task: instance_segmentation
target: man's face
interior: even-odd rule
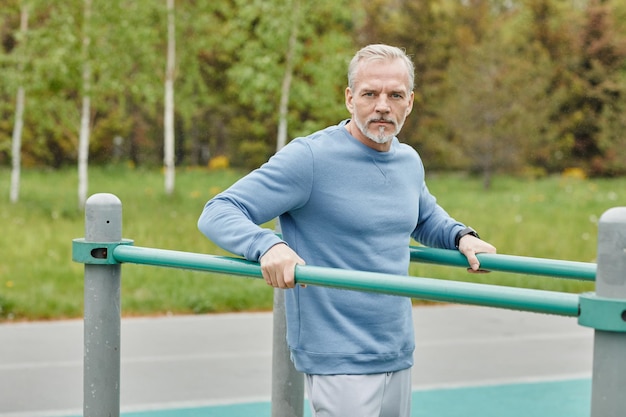
[[[361,63],[358,68],[354,83],[354,92],[348,87],[345,92],[346,106],[350,113],[357,129],[349,129],[353,136],[365,144],[378,150],[389,150],[391,139],[400,132],[406,118],[412,109],[414,93],[408,89],[409,78],[407,69],[401,59],[390,61],[377,60]]]

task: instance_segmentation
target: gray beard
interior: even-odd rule
[[[388,142],[392,140],[399,130],[399,129],[391,135],[385,135],[385,127],[383,126],[379,127],[379,134],[377,135],[371,133],[367,130],[365,125],[362,125],[359,121],[355,119],[355,122],[360,131],[369,139],[379,144],[383,144]]]
[[[368,138],[372,140],[377,143],[382,144],[386,143],[393,139],[394,135],[385,135],[385,127],[380,125],[379,130],[379,134],[377,135],[368,132],[364,132]]]

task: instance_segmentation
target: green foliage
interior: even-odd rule
[[[458,20],[459,5],[452,1],[427,0],[418,2],[412,1],[397,2],[394,7],[387,1],[362,2],[363,15],[359,21],[357,38],[360,44],[375,43],[388,43],[404,48],[413,59],[416,68],[415,85],[415,100],[413,112],[406,121],[401,136],[402,140],[416,147],[430,166],[439,169],[454,169],[460,167],[459,162],[462,157],[453,138],[453,134],[443,117],[447,109],[440,108],[442,101],[448,93],[447,89],[446,70],[457,46],[457,32],[462,25]]]
[[[520,2],[485,0],[381,0],[353,2],[332,0],[210,1],[176,2],[177,60],[175,87],[177,165],[205,165],[210,155],[225,155],[242,167],[249,167],[275,150],[282,82],[286,73],[290,34],[297,28],[287,120],[289,138],[304,135],[348,117],[344,104],[347,63],[356,49],[368,43],[385,42],[404,47],[416,63],[415,105],[400,138],[418,149],[431,168],[456,169],[559,172],[574,165],[596,176],[614,176],[626,173],[623,149],[626,101],[626,7],[621,0],[574,2],[566,0],[527,0]],[[75,164],[80,118],[83,18],[83,1],[7,0],[0,11],[0,165],[9,164],[16,91],[21,84],[26,90],[22,158],[24,166],[61,167]],[[161,165],[162,159],[166,21],[165,2],[112,0],[93,4],[88,58],[93,70],[90,162],[105,163],[111,158],[111,143],[116,136],[124,138],[121,159],[137,165]],[[487,107],[499,113],[497,125],[488,135],[481,120]],[[29,7],[29,27],[25,33],[19,32],[21,5]],[[258,156],[236,155],[243,149],[258,149]],[[480,150],[479,160],[469,156],[468,149]],[[488,64],[496,70],[485,82]]]
[[[538,180],[524,180],[501,176],[495,177],[490,191],[483,191],[480,178],[446,174],[429,176],[429,187],[450,214],[476,228],[483,237],[497,245],[498,253],[588,262],[593,262],[596,256],[598,219],[608,208],[626,205],[626,179],[582,180],[572,178],[550,177]],[[0,320],[69,318],[81,316],[83,303],[83,265],[71,261],[71,239],[84,237],[84,215],[78,211],[74,202],[76,175],[74,170],[24,170],[22,178],[22,198],[17,204],[0,201],[0,216],[5,237],[0,243],[3,261],[0,265]],[[177,173],[178,187],[174,195],[166,196],[162,190],[162,174],[157,170],[135,169],[120,165],[90,170],[91,193],[108,192],[117,195],[123,203],[123,237],[131,239],[138,246],[222,255],[229,255],[206,239],[197,229],[196,222],[206,201],[238,179],[242,172],[228,170],[210,171],[205,169],[181,170]],[[263,281],[182,270],[124,264],[122,280],[122,310],[124,315],[184,314],[271,309],[273,291]],[[590,283],[503,273],[472,275],[460,269],[420,264],[411,266],[411,275],[576,292],[591,290]],[[0,194],[8,195],[8,171],[0,169]]]
[[[271,154],[271,149],[264,143],[260,141],[242,141],[239,146],[236,161],[238,160],[240,166],[244,166],[249,169],[257,168],[265,162]]]
[[[445,103],[444,119],[453,130],[466,161],[466,168],[483,174],[485,187],[489,188],[492,175],[498,172],[519,173],[531,159],[538,144],[536,139],[545,133],[545,126],[549,125],[547,111],[548,101],[545,95],[552,69],[549,61],[541,49],[504,41],[505,33],[495,32],[484,36],[483,42],[468,48],[466,52],[457,56],[450,64],[447,78],[452,91]]]
[[[559,130],[558,135],[567,138],[568,153],[564,159],[569,165],[582,167],[593,175],[612,175],[626,173],[625,167],[617,168],[615,156],[617,149],[612,146],[620,146],[617,130],[623,130],[621,113],[626,95],[626,86],[624,82],[624,73],[626,69],[626,38],[624,32],[618,32],[611,19],[612,7],[610,2],[591,1],[577,19],[562,26],[570,36],[564,40],[567,44],[568,54],[559,55],[555,60],[560,70],[554,74],[553,82],[559,104],[552,118]]]
[[[15,306],[13,300],[4,299],[6,298],[0,294],[0,320],[7,318],[11,318],[15,317]],[[13,283],[5,284],[8,292],[8,288],[12,288]]]

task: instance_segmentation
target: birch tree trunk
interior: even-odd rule
[[[174,89],[175,67],[175,19],[174,12],[175,0],[167,0],[168,26],[167,59],[166,67],[165,88],[164,130],[164,159],[165,181],[165,191],[167,195],[171,195],[174,191],[175,175],[174,134]]]
[[[23,118],[25,103],[25,93],[23,85],[19,85],[16,97],[16,103],[15,122],[12,137],[12,167],[11,176],[10,199],[11,203],[15,203],[19,200],[21,165],[21,148],[23,125]],[[28,27],[28,10],[26,4],[21,4],[21,15],[20,28],[25,40]],[[20,75],[23,70],[23,64],[20,62],[19,69]],[[23,81],[19,83],[24,84]]]
[[[23,117],[25,101],[25,94],[24,89],[21,85],[17,90],[16,105],[15,122],[12,139],[12,165],[11,178],[10,199],[11,203],[16,203],[19,199],[21,165],[21,139],[23,127]]]
[[[285,59],[285,70],[281,87],[281,94],[279,108],[279,120],[277,136],[277,151],[284,147],[287,141],[288,129],[288,113],[290,89],[293,76],[294,64],[298,36],[299,20],[299,0],[294,0],[290,34]]]
[[[82,73],[83,93],[81,116],[80,130],[78,152],[78,194],[79,208],[84,210],[84,205],[87,198],[88,182],[88,161],[89,147],[90,125],[90,104],[91,82],[91,64],[89,56],[90,41],[90,32],[91,8],[92,0],[84,0],[83,44],[83,69]]]

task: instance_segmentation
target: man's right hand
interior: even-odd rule
[[[301,258],[286,244],[281,243],[273,246],[259,259],[263,277],[268,285],[278,288],[293,288],[295,285],[295,265],[304,265],[305,261]]]

